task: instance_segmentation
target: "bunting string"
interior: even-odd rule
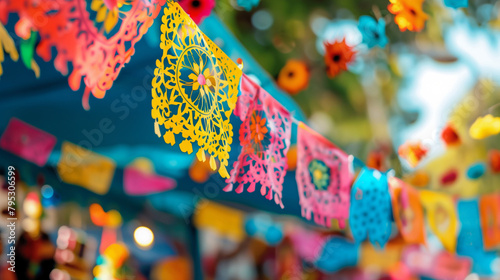
[[[407,183],[391,174],[366,167],[356,174],[353,165],[354,157],[347,154],[323,136],[298,120],[267,92],[251,79],[213,42],[205,35],[177,3],[167,2],[162,19],[160,47],[163,55],[156,62],[155,76],[152,81],[152,118],[155,124],[155,134],[167,144],[177,145],[181,151],[190,154],[195,152],[198,160],[209,164],[225,181],[224,191],[253,192],[260,187],[260,194],[283,209],[283,185],[287,171],[287,157],[292,141],[292,123],[297,126],[297,169],[295,175],[302,217],[324,227],[332,228],[334,219],[343,230],[348,224],[356,243],[367,239],[373,244],[384,247],[391,235],[392,216],[405,242],[413,244],[427,244],[424,219],[449,253],[457,251],[457,234],[461,217],[453,197],[435,190],[417,190]],[[31,35],[35,29],[42,38],[36,52],[45,60],[50,60],[53,46],[57,51],[53,66],[66,76],[70,62],[73,70],[68,79],[71,89],[78,90],[82,79],[85,84],[84,100],[91,94],[99,99],[103,97],[134,52],[134,46],[146,32],[166,1],[133,1],[128,11],[105,8],[99,0],[46,1],[40,6],[36,0],[2,2],[0,6],[19,14],[20,18],[16,25],[16,34],[27,40]],[[60,178],[67,183],[78,185],[101,195],[108,193],[116,166],[110,159],[68,142],[63,142],[58,169]],[[56,143],[55,137],[14,118],[0,140],[0,147],[40,166],[45,165]],[[486,249],[496,248],[500,243],[499,194],[478,197],[480,225]],[[172,180],[130,168],[126,173],[126,191],[131,195],[144,195],[146,190],[138,190],[133,187],[140,179],[152,183],[151,192],[173,189],[175,184]],[[232,111],[243,122],[237,130],[242,150],[231,167],[229,160],[233,136]],[[399,1],[391,1],[391,12],[396,15],[396,21],[401,29],[417,30],[422,28],[423,21],[405,25]],[[405,151],[413,163],[418,164],[427,151],[418,145],[407,145]],[[10,48],[12,39],[5,35],[4,26],[0,25],[1,43],[13,58],[18,54]],[[485,172],[482,166],[467,172],[472,179],[477,179]],[[479,123],[473,130],[479,139],[485,135]],[[88,4],[96,14],[93,21],[87,8]],[[447,144],[459,142],[457,137],[450,137]],[[0,22],[7,23],[7,17],[0,13]],[[49,17],[45,11],[49,8],[56,12]],[[81,160],[77,167],[73,163],[75,158]],[[42,19],[34,19],[42,11]],[[329,68],[332,74],[340,69]],[[65,30],[60,35],[53,30]],[[428,16],[421,14],[421,21]]]

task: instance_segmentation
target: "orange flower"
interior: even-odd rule
[[[405,30],[416,31],[421,31],[424,27],[426,19],[427,21],[428,16],[422,9],[423,0],[390,0],[391,4],[389,4],[388,9],[391,13],[395,15],[395,22],[398,26],[401,31],[407,31]]]
[[[406,143],[400,146],[397,153],[409,163],[411,167],[413,167],[417,166],[420,161],[427,153],[427,149],[419,142],[415,143]]]
[[[261,116],[254,114],[253,113],[250,124],[251,136],[250,136],[255,142],[259,144],[264,138],[265,134],[268,132],[268,128],[266,126],[266,118],[261,118]]]
[[[353,61],[356,53],[351,47],[347,45],[344,38],[341,42],[335,41],[334,43],[324,42],[326,52],[324,58],[327,69],[327,74],[331,79],[337,75],[341,72],[347,70],[347,66]]]
[[[306,64],[302,61],[292,59],[288,61],[284,67],[280,71],[277,82],[278,86],[290,94],[296,94],[301,91],[307,88],[309,83],[310,75],[309,69]]]

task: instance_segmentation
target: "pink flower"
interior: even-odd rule
[[[209,16],[211,12],[215,5],[215,0],[179,0],[178,2],[181,7],[183,8],[186,13],[190,15],[190,16],[196,24],[199,24],[202,20],[204,17]]]

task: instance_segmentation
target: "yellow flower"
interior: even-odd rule
[[[490,114],[486,115],[487,116],[477,118],[470,128],[469,133],[472,138],[480,140],[500,133],[500,117],[494,117]]]
[[[104,24],[105,31],[108,33],[115,27],[118,22],[119,16],[119,9],[125,4],[125,0],[92,0],[91,7],[93,11],[97,12],[96,18],[96,22],[100,23],[103,22]]]
[[[215,86],[215,79],[212,74],[208,67],[204,69],[205,65],[204,66],[203,61],[200,57],[200,64],[194,63],[193,69],[192,69],[194,73],[189,74],[188,78],[192,80],[193,84],[192,89],[197,90],[199,89],[201,97],[205,97],[205,94],[209,94],[210,88],[211,86]]]
[[[390,0],[390,5],[388,6],[388,10],[395,15],[395,21],[401,31],[409,30],[410,31],[421,31],[424,27],[426,19],[427,21],[428,16],[422,9],[423,0]]]

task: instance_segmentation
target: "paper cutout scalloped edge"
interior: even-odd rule
[[[162,6],[168,0],[159,0],[145,1],[137,0],[131,2],[130,10],[123,12],[123,17],[118,31],[109,38],[105,37],[95,26],[86,8],[87,0],[60,1],[56,0],[37,1],[33,0],[6,1],[0,5],[6,8],[0,16],[0,20],[6,23],[8,13],[16,13],[20,16],[16,26],[16,34],[23,38],[27,32],[33,30],[38,31],[41,39],[36,49],[38,55],[47,62],[52,59],[52,48],[56,49],[57,53],[54,62],[55,68],[64,75],[68,75],[68,62],[72,67],[72,71],[68,78],[70,88],[75,91],[80,89],[82,77],[85,85],[85,91],[82,102],[85,109],[89,110],[88,99],[90,92],[97,98],[103,98],[106,91],[110,89],[121,70],[135,52],[135,44],[141,39],[158,15]]]

